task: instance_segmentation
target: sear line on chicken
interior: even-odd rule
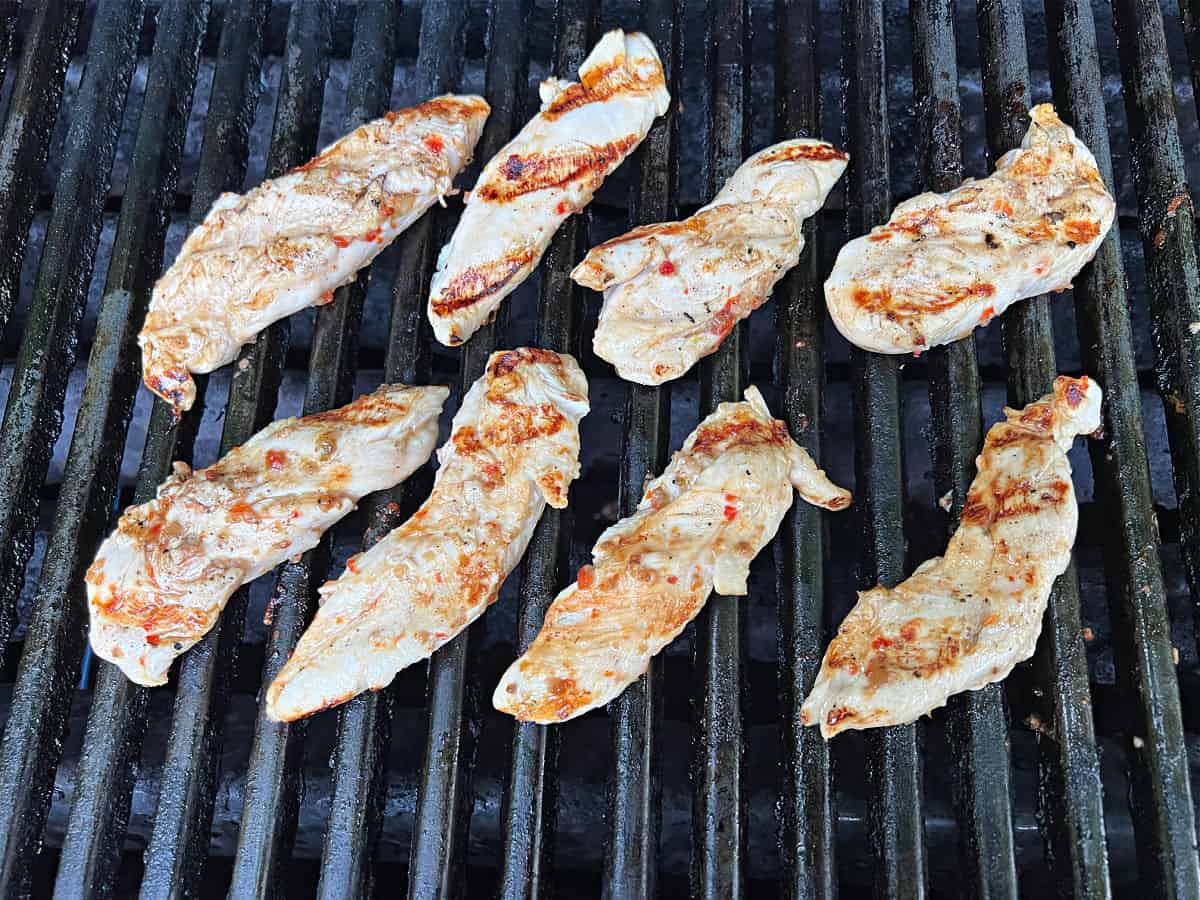
[[[448,388],[386,385],[342,408],[301,418],[276,421],[208,468],[194,472],[180,462],[152,501],[125,510],[114,533],[105,540],[86,575],[91,644],[97,655],[119,667],[132,681],[147,686],[164,684],[173,660],[209,632],[234,590],[284,561],[316,546],[322,534],[353,509],[358,498],[401,482],[428,459],[437,441],[438,419]]]
[[[451,438],[438,452],[440,465],[431,495],[409,520],[349,563],[343,576],[321,588],[321,609],[267,692],[267,713],[274,720],[291,721],[347,701],[363,691],[386,687],[400,670],[427,657],[473,622],[496,600],[501,585],[522,556],[547,503],[564,509],[569,485],[579,474],[579,421],[588,413],[587,381],[574,358],[535,348],[493,353],[484,376],[472,386],[454,420]]]
[[[801,138],[770,146],[746,160],[709,205],[684,221],[644,226],[593,248],[571,274],[576,282],[605,294],[593,343],[597,355],[613,364],[621,378],[651,386],[680,377],[702,357],[714,352],[735,325],[765,302],[777,281],[798,262],[804,245],[803,222],[817,211],[846,167],[848,155],[826,143]]]
[[[774,535],[793,501],[793,487],[810,503],[837,511],[850,503],[850,493],[832,484],[788,434],[784,423],[773,419],[758,390],[750,387],[744,402],[724,403],[692,433],[661,476],[649,483],[635,513],[605,530],[593,550],[593,563],[580,570],[577,581],[561,592],[548,610],[540,632],[523,656],[508,668],[492,696],[495,707],[522,720],[546,723],[565,721],[611,701],[646,671],[652,657],[669,644],[700,611],[712,590],[727,595],[746,595],[750,562]]]
[[[441,252],[430,290],[428,313],[436,338],[445,345],[465,343],[537,266],[555,232],[569,216],[585,208],[604,180],[646,136],[655,118],[666,113],[670,100],[661,63],[653,44],[644,34],[613,30],[603,37],[580,67],[578,83],[551,78],[540,84],[541,111],[487,164],[470,194],[455,232]]]
[[[950,696],[1004,679],[1015,665],[1033,655],[1052,584],[1069,564],[1078,515],[1067,452],[1076,435],[1093,433],[1100,427],[1102,391],[1094,381],[1059,376],[1052,393],[1018,411],[1005,409],[1006,419],[989,430],[958,527],[943,557],[928,560],[896,588],[877,587],[862,593],[827,650],[815,684],[801,711],[804,724],[818,724],[826,739],[846,729],[862,729],[908,723],[946,703]]]
[[[1062,291],[1093,256],[1113,223],[1115,208],[1091,152],[1059,118],[1050,104],[1042,104],[1030,111],[1032,124],[1020,147],[1002,156],[990,178],[971,180],[945,195],[923,193],[896,207],[888,223],[844,245],[825,285],[826,302],[836,327],[849,341],[866,350],[888,354],[915,353],[963,338],[1017,301],[1049,291]]]
[[[274,322],[307,307],[331,302],[334,289],[344,284],[435,203],[452,191],[452,180],[469,161],[490,109],[480,97],[445,95],[367,123],[334,143],[313,160],[242,195],[223,193],[200,225],[187,237],[173,265],[156,283],[139,341],[143,356],[143,379],[148,388],[182,412],[193,405],[196,390],[190,374],[210,372],[234,360],[241,346]]]

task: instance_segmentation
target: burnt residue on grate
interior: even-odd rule
[[[0,810],[0,892],[324,896],[387,890],[406,879],[414,895],[682,894],[856,895],[873,885],[889,895],[1028,894],[1053,880],[1059,893],[1100,898],[1143,883],[1168,896],[1195,893],[1197,872],[1188,753],[1200,760],[1200,682],[1195,641],[1197,448],[1195,347],[1200,293],[1190,181],[1200,183],[1195,96],[1196,2],[1163,9],[1153,0],[988,2],[844,0],[429,0],[407,4],[200,0],[23,4],[0,3],[0,320],[5,326],[0,388],[7,405],[0,476],[3,780],[13,801]],[[588,376],[593,413],[582,422],[582,472],[566,514],[548,511],[522,565],[487,615],[430,662],[401,673],[392,688],[290,728],[263,719],[256,699],[313,611],[315,583],[406,516],[429,489],[430,470],[346,519],[318,550],[249,587],[166,688],[147,692],[85,654],[80,571],[121,506],[150,498],[176,457],[205,463],[273,416],[329,407],[388,378],[455,385],[447,419],[492,348],[538,342],[577,354]],[[602,29],[619,25],[649,32],[673,81],[673,110],[556,240],[540,269],[464,349],[433,346],[423,315],[429,273],[459,205],[429,214],[328,307],[294,316],[247,350],[247,366],[205,378],[207,399],[178,424],[138,386],[131,342],[153,277],[221,190],[240,190],[299,161],[363,119],[449,88],[485,93],[493,107],[476,165],[500,148],[537,108],[536,81],[552,73],[569,79]],[[942,551],[953,520],[935,502],[949,490],[959,503],[985,426],[1045,387],[1055,370],[1092,373],[1106,389],[1105,436],[1071,452],[1081,506],[1076,564],[1055,587],[1036,656],[1000,686],[962,697],[918,726],[826,743],[796,718],[828,637],[860,587]],[[485,703],[489,690],[604,527],[635,506],[646,474],[659,471],[701,414],[751,382],[836,480],[854,487],[859,509],[834,517],[797,503],[773,546],[753,565],[748,598],[719,599],[610,710],[555,728],[514,724]],[[1069,295],[1019,305],[1000,326],[915,361],[855,354],[825,321],[820,285],[845,237],[885,218],[897,200],[981,174],[1024,133],[1026,107],[1050,96],[1097,156],[1119,202],[1118,227]],[[599,298],[565,277],[585,248],[632,225],[691,213],[748,152],[792,135],[823,135],[851,152],[851,172],[807,228],[808,250],[775,298],[696,373],[658,390],[622,384],[589,348]]]

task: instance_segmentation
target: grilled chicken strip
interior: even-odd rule
[[[363,691],[386,687],[400,670],[427,657],[473,622],[496,600],[501,585],[522,556],[546,504],[564,509],[569,485],[579,474],[579,422],[588,411],[587,382],[573,357],[536,349],[520,349],[492,354],[485,375],[472,386],[454,420],[451,438],[438,452],[440,465],[431,496],[409,520],[348,564],[345,574],[321,588],[321,608],[267,692],[267,715],[276,720],[291,721],[347,701]]]
[[[946,703],[950,696],[1004,679],[1016,664],[1033,655],[1051,587],[1070,561],[1078,514],[1067,453],[1076,435],[1091,433],[1100,427],[1101,388],[1087,378],[1058,377],[1052,393],[1018,411],[1005,409],[1006,420],[989,431],[958,527],[943,557],[929,559],[896,588],[878,587],[862,593],[829,647],[814,686],[801,711],[804,724],[818,724],[826,739],[842,731],[908,723]]]
[[[777,281],[798,262],[804,243],[802,223],[822,207],[825,198],[846,167],[847,154],[826,143],[804,139],[783,142],[758,152],[742,165],[708,206],[684,221],[645,226],[593,248],[571,274],[576,282],[605,294],[594,342],[596,354],[613,364],[621,378],[652,386],[682,376],[702,357],[715,351],[737,322],[765,303]]]
[[[449,391],[443,387],[411,387],[388,384],[342,408],[301,418],[275,421],[211,467],[195,472],[177,461],[173,475],[159,488],[156,499],[125,510],[116,531],[105,540],[86,575],[91,644],[96,654],[118,666],[133,682],[148,686],[164,684],[173,660],[207,634],[236,588],[270,571],[276,564],[316,546],[323,532],[353,509],[359,497],[401,482],[429,458],[437,439],[438,416]]]
[[[646,671],[651,658],[676,637],[698,613],[713,589],[724,595],[745,595],[750,562],[774,535],[793,500],[794,487],[806,501],[836,511],[850,503],[850,493],[832,484],[804,450],[793,441],[782,422],[773,419],[758,390],[750,387],[741,403],[724,403],[693,432],[662,475],[648,484],[636,513],[605,530],[593,550],[593,564],[582,568],[576,582],[561,592],[548,610],[540,633],[522,657],[507,670],[492,696],[495,707],[522,720],[547,723],[564,721],[611,701]]]
[[[490,109],[480,97],[445,95],[366,124],[334,143],[310,162],[243,195],[222,194],[201,224],[186,239],[173,265],[156,283],[139,341],[143,355],[143,379],[148,388],[181,411],[191,408],[196,390],[189,373],[207,373],[234,360],[241,346],[270,324],[304,308],[331,302],[334,289],[348,282],[401,232],[452,190],[452,180],[469,161]]]
[[[666,112],[670,99],[658,54],[646,35],[615,30],[604,35],[580,68],[580,83],[549,79],[540,84],[541,111],[487,164],[467,199],[463,215],[449,243],[442,249],[431,287],[428,314],[438,341],[450,346],[465,342],[537,266],[555,232],[565,219],[584,208],[605,179],[646,136],[654,119]]]
[[[1020,147],[1002,156],[992,176],[978,181],[970,179],[949,194],[924,193],[896,207],[888,223],[843,246],[825,288],[826,301],[835,325],[848,340],[866,350],[891,354],[917,352],[964,337],[1018,300],[1069,287],[1073,277],[1093,257],[1113,222],[1115,206],[1090,151],[1058,117],[1050,104],[1042,104],[1031,110],[1032,124]]]

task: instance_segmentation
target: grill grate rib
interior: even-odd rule
[[[779,600],[779,696],[783,774],[778,841],[783,862],[783,889],[788,898],[828,898],[836,895],[835,828],[830,748],[817,729],[802,725],[799,710],[817,675],[827,636],[824,588],[825,526],[821,510],[797,500],[783,521],[775,552]],[[822,460],[824,356],[822,337],[824,310],[817,265],[820,237],[814,217],[805,224],[806,249],[797,267],[777,286],[775,379],[784,388],[782,414],[792,436],[817,460]],[[812,0],[796,3],[777,0],[776,51],[777,138],[816,137],[820,126],[819,83],[815,62],[817,4]]]
[[[656,895],[662,787],[657,776],[659,733],[662,717],[662,659],[652,660],[648,672],[610,705],[611,762],[607,802],[608,821],[603,870],[602,896],[607,899]],[[670,386],[648,387],[631,383],[627,386],[624,414],[624,439],[620,465],[619,516],[630,516],[639,504],[646,480],[662,471],[667,457],[670,409]],[[655,122],[640,151],[639,170],[630,200],[630,225],[640,225],[670,220],[677,215],[679,125],[677,114]],[[659,50],[673,103],[678,109],[681,1],[655,0],[643,8],[643,29]]]
[[[959,840],[952,893],[1015,898],[1028,870],[1033,796],[1048,870],[1060,895],[1105,898],[1127,885],[1132,842],[1140,878],[1158,896],[1200,894],[1188,760],[1190,702],[1176,676],[1170,608],[1177,592],[1173,555],[1160,552],[1126,268],[1139,278],[1138,253],[1123,259],[1117,230],[1076,280],[1073,297],[1082,368],[1105,387],[1105,436],[1088,444],[1097,498],[1082,508],[1081,549],[1100,539],[1118,689],[1090,685],[1082,616],[1097,589],[1072,566],[1054,587],[1035,658],[1007,683],[956,697],[934,722],[842,739],[831,747],[798,720],[830,633],[832,560],[851,556],[825,529],[859,530],[859,586],[897,582],[909,568],[903,527],[928,513],[906,499],[902,360],[844,350],[824,325],[818,238],[840,214],[837,204],[806,225],[807,253],[778,288],[773,358],[777,410],[799,442],[822,461],[823,401],[849,385],[855,422],[856,521],[844,523],[797,502],[773,546],[778,601],[776,699],[755,696],[772,662],[749,653],[748,628],[764,611],[753,599],[713,597],[697,621],[692,663],[661,659],[608,709],[610,746],[585,758],[605,766],[604,851],[597,872],[561,871],[564,848],[578,845],[578,743],[600,723],[510,726],[479,697],[500,617],[476,624],[433,656],[421,710],[413,679],[342,707],[328,782],[305,787],[305,755],[320,751],[320,727],[273,724],[256,710],[249,761],[226,773],[246,794],[212,826],[230,694],[269,684],[312,614],[334,540],[279,569],[261,670],[237,676],[248,591],[238,592],[218,626],[180,665],[157,801],[144,861],[122,851],[148,829],[144,812],[126,834],[151,695],[87,653],[81,573],[115,516],[120,462],[137,388],[135,339],[162,256],[178,178],[200,54],[217,57],[189,219],[195,225],[221,190],[242,189],[266,53],[282,58],[267,176],[308,160],[315,149],[331,59],[349,57],[350,80],[338,134],[391,108],[484,79],[493,111],[475,157],[486,162],[527,119],[530,69],[572,79],[604,22],[645,29],[660,51],[675,101],[631,162],[629,204],[606,191],[559,231],[535,277],[540,289],[533,325],[506,308],[454,357],[434,348],[424,316],[429,277],[452,214],[434,209],[397,242],[384,378],[424,384],[455,366],[462,391],[482,374],[489,352],[533,328],[535,344],[578,354],[593,386],[593,427],[615,383],[622,451],[608,458],[622,516],[636,508],[646,476],[665,467],[673,406],[688,411],[696,378],[658,389],[620,383],[581,345],[588,302],[568,278],[573,264],[605,228],[673,219],[713,193],[759,142],[761,73],[771,69],[777,139],[821,134],[821,71],[846,83],[847,226],[853,236],[886,219],[911,156],[919,158],[921,187],[944,192],[961,182],[974,59],[955,17],[976,15],[989,159],[1020,142],[1039,81],[1029,71],[1025,0],[980,0],[973,14],[948,0],[909,3],[916,153],[889,157],[908,137],[908,122],[888,122],[888,94],[909,67],[904,18],[882,0],[843,0],[841,73],[818,42],[836,19],[815,0],[651,0],[638,8],[611,0],[557,0],[553,20],[532,0],[424,0],[420,4],[198,0],[74,0],[29,5],[0,0],[0,95],[11,84],[0,150],[0,328],[13,323],[24,256],[41,253],[0,439],[0,653],[7,649],[27,565],[35,588],[0,756],[0,895],[37,893],[47,870],[36,851],[65,794],[70,807],[57,864],[56,897],[112,895],[140,875],[142,895],[288,896],[298,881],[291,858],[302,808],[326,811],[318,896],[373,895],[399,870],[391,836],[410,834],[408,893],[421,898],[488,891],[532,900],[584,882],[608,898],[652,895],[682,867],[679,834],[691,823],[691,893],[702,897],[760,893],[762,827],[759,728],[770,718],[780,894],[828,898],[870,879],[881,897],[938,894],[949,830]],[[1160,392],[1179,504],[1177,539],[1200,628],[1200,334],[1200,267],[1183,155],[1168,50],[1186,49],[1193,84],[1200,86],[1199,0],[1181,0],[1182,37],[1155,0],[1113,2]],[[956,522],[983,436],[982,389],[991,343],[971,337],[908,364],[929,386],[934,495],[951,494]],[[1113,182],[1102,51],[1092,3],[1044,0],[1054,100]],[[350,399],[368,287],[391,270],[391,256],[316,312],[303,406],[312,413]],[[106,207],[120,215],[44,562],[33,554],[34,529],[75,358]],[[570,511],[546,510],[521,567],[516,646],[527,646],[568,572],[576,519],[586,532],[588,491],[575,488]],[[220,450],[239,444],[273,417],[291,341],[285,321],[245,349],[230,386]],[[1056,371],[1052,297],[1017,304],[1002,320],[1011,404],[1043,394]],[[196,406],[179,423],[155,400],[133,500],[149,500],[176,458],[188,459],[203,416],[204,377]],[[750,330],[744,322],[699,369],[700,412],[738,398],[749,378]],[[428,490],[429,468],[403,487],[366,501],[366,547],[388,533]],[[30,236],[57,118],[70,116],[43,249]],[[90,706],[77,768],[64,744],[79,676]],[[692,759],[688,790],[658,755],[689,733]],[[139,96],[138,56],[148,61],[143,102],[119,146],[127,96]],[[232,866],[206,866],[206,857],[237,830]],[[392,749],[393,715],[428,732]],[[702,110],[700,127],[680,140],[685,95]],[[943,722],[953,764],[924,782],[924,765],[944,752]],[[72,53],[87,58],[79,90],[66,72]],[[1031,711],[1041,721],[1033,744],[1017,719]],[[495,872],[477,877],[481,840]],[[865,758],[865,790],[859,773],[833,765]],[[774,61],[760,60],[766,18]],[[676,695],[693,698],[691,729]],[[398,63],[402,99],[390,98]],[[1079,572],[1100,571],[1085,553]]]
[[[955,696],[949,701],[948,730],[952,756],[957,762],[955,795],[964,875],[977,897],[1017,897],[1013,836],[1008,719],[1002,684],[994,684]],[[953,3],[942,0],[921,1],[910,6],[914,39],[914,97],[918,113],[924,185],[927,190],[943,192],[957,188],[963,179],[960,138],[960,117]],[[974,334],[929,353],[932,447],[936,495],[951,497],[949,533],[956,529],[975,470],[975,457],[983,443],[982,418]]]

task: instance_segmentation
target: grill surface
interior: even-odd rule
[[[980,1],[766,0],[426,0],[422,2],[0,1],[0,327],[7,327],[0,384],[7,396],[0,446],[0,887],[2,896],[368,896],[407,882],[409,895],[780,896],[954,897],[1200,895],[1190,757],[1200,760],[1200,688],[1193,616],[1200,607],[1200,333],[1200,269],[1187,171],[1200,172],[1193,96],[1200,92],[1200,5],[1138,0]],[[279,415],[326,410],[383,380],[454,383],[453,409],[495,348],[524,342],[577,354],[590,378],[593,413],[583,424],[583,474],[567,511],[546,510],[521,567],[488,615],[386,690],[291,727],[270,722],[256,703],[315,610],[315,587],[409,514],[429,489],[431,470],[367,502],[311,552],[237,594],[212,633],[184,657],[168,688],[145,691],[87,653],[82,573],[121,507],[150,498],[176,458],[207,463]],[[424,316],[425,288],[457,203],[425,216],[329,305],[271,327],[228,369],[198,380],[200,403],[180,422],[139,388],[136,336],[155,277],[216,198],[306,161],[324,141],[388,110],[449,90],[484,92],[493,108],[476,159],[491,157],[536,109],[535,82],[550,73],[571,78],[599,33],[616,26],[646,30],[660,51],[676,103],[591,206],[560,229],[538,272],[461,351],[434,347]],[[974,473],[974,456],[1002,401],[1020,406],[1044,392],[1058,370],[1091,373],[1106,389],[1104,437],[1072,453],[1082,505],[1077,561],[1055,585],[1035,657],[1000,685],[963,695],[918,724],[825,741],[799,724],[799,706],[855,587],[894,582],[946,543]],[[547,606],[607,524],[636,507],[643,485],[705,412],[756,382],[795,436],[856,497],[854,511],[833,518],[798,502],[753,571],[749,598],[713,597],[693,628],[609,709],[557,729],[509,722],[485,701],[500,671],[535,635]],[[850,349],[826,322],[820,285],[841,242],[885,220],[895,202],[921,189],[948,190],[1020,141],[1030,104],[1052,97],[1116,189],[1120,221],[1068,297],[1043,297],[1012,307],[999,326],[911,361]],[[850,150],[848,177],[806,229],[810,249],[764,308],[689,377],[658,389],[621,383],[589,350],[598,302],[567,277],[585,248],[632,225],[677,217],[705,202],[749,152],[777,139],[819,134]]]

